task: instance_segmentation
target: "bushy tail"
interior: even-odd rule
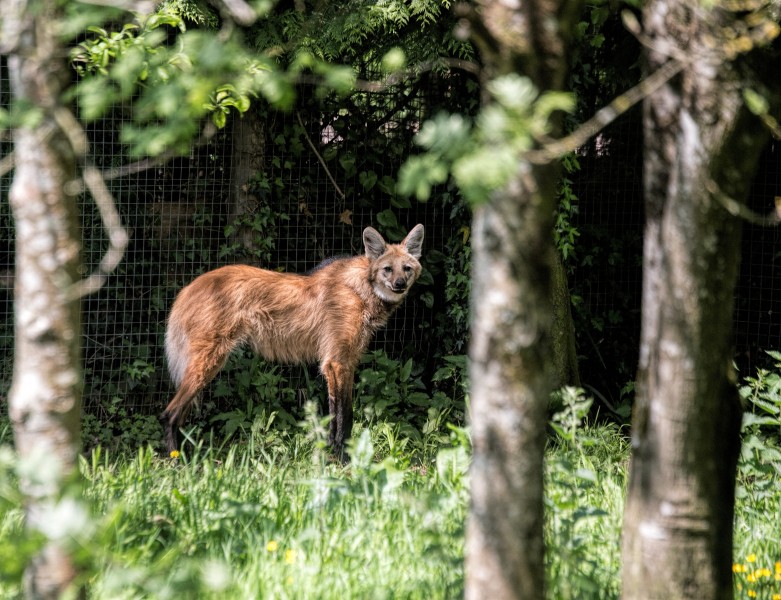
[[[188,337],[185,330],[181,327],[176,319],[170,319],[166,329],[165,344],[165,348],[169,373],[174,384],[178,388],[182,382],[189,360],[189,348]]]

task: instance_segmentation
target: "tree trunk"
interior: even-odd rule
[[[552,278],[556,258],[552,231],[558,164],[532,166],[519,156],[519,168],[511,181],[475,210],[473,230],[472,337],[470,351],[471,409],[473,460],[471,471],[471,505],[466,534],[465,593],[467,599],[541,599],[545,597],[543,521],[543,460],[548,401],[554,382]],[[567,67],[565,35],[567,19],[560,13],[567,3],[527,0],[518,4],[487,0],[480,3],[479,17],[473,16],[474,37],[481,51],[487,79],[516,71],[528,76],[541,92],[562,89]]]
[[[646,219],[641,343],[636,402],[633,415],[631,471],[624,525],[623,568],[623,598],[722,599],[733,598],[731,562],[735,472],[738,454],[741,411],[732,364],[733,294],[737,276],[740,248],[740,222],[725,210],[713,184],[729,196],[743,202],[767,135],[743,107],[742,92],[744,77],[735,64],[727,62],[718,40],[731,16],[715,8],[710,13],[703,5],[679,0],[652,0],[644,10],[645,33],[661,48],[677,47],[699,59],[647,99],[644,106]],[[649,51],[646,58],[649,71],[654,71],[669,58]]]
[[[234,116],[231,129],[232,151],[231,178],[231,194],[232,216],[234,220],[255,213],[261,201],[258,195],[260,191],[251,189],[252,178],[265,169],[265,125],[258,107],[253,104],[249,110],[240,116]],[[250,226],[242,225],[236,229],[235,239],[250,252],[257,247],[255,234]]]
[[[53,115],[69,72],[53,26],[62,18],[52,3],[37,3],[34,12],[22,1],[5,7],[2,47],[7,54],[13,99],[17,106],[32,106],[40,118],[24,119],[25,125],[14,129],[15,177],[9,194],[16,231],[15,346],[13,382],[9,395],[9,411],[20,461],[47,467],[21,477],[20,486],[26,498],[26,526],[31,530],[44,531],[47,510],[57,498],[63,482],[77,472],[82,387],[79,304],[69,292],[69,286],[79,279],[80,255],[76,198],[65,191],[75,176],[75,156]],[[27,569],[25,583],[27,598],[58,598],[76,575],[66,550],[55,541],[50,541]]]
[[[553,386],[555,390],[565,386],[581,386],[578,365],[574,323],[572,318],[571,305],[571,300],[566,271],[560,256],[556,255],[552,266],[551,297],[553,314],[552,349],[552,359],[554,370],[554,377]]]
[[[550,287],[554,248],[551,233],[556,171],[549,166],[532,169],[524,164],[521,168],[538,184],[537,190],[523,187],[521,175],[509,188],[496,193],[489,203],[475,210],[473,230],[473,316],[470,372],[471,386],[471,423],[474,452],[471,473],[471,509],[467,530],[466,555],[466,597],[471,599],[544,598],[545,581],[543,530],[543,459],[548,399],[552,389],[551,337],[552,315]]]

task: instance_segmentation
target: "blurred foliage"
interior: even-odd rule
[[[426,149],[426,153],[408,159],[400,174],[400,192],[407,194],[414,194],[422,201],[428,200],[433,186],[443,183],[451,173],[463,194],[472,204],[486,201],[491,191],[503,187],[517,171],[520,158],[550,133],[552,115],[558,111],[571,112],[575,105],[570,94],[555,92],[539,93],[529,79],[516,74],[510,74],[495,79],[487,84],[487,90],[493,100],[479,112],[474,126],[463,114],[440,114],[424,123],[416,142]]]

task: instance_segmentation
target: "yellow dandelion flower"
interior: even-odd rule
[[[268,552],[276,552],[278,549],[279,545],[277,541],[273,540],[272,540],[267,543],[267,544],[266,548]]]
[[[746,561],[750,563],[752,563],[756,562],[757,557],[755,553],[751,553],[746,557]]]
[[[776,580],[774,581],[781,581],[781,573],[775,573],[774,579]],[[781,600],[781,598],[778,599]]]
[[[296,559],[296,551],[292,549],[286,549],[284,559],[286,563],[291,565],[295,563]]]
[[[747,593],[748,597],[754,598],[758,596],[757,595],[756,591],[752,590],[748,590]]]
[[[762,571],[761,575],[765,578],[769,578],[771,575],[772,574],[770,569],[766,567],[761,570]]]
[[[772,595],[772,600],[781,600],[781,594],[777,593]]]
[[[175,459],[179,458],[180,456],[180,452],[177,450],[172,450],[170,453],[170,458]]]
[[[781,573],[781,561],[777,561],[776,563],[775,561],[775,572],[777,573]]]
[[[738,573],[742,572],[742,565],[738,563],[734,563],[736,564],[733,564],[732,569],[733,573]]]
[[[754,574],[753,573],[749,573],[746,578],[746,580],[750,583],[754,583],[756,582],[756,578]]]

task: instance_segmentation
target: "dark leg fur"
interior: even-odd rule
[[[212,366],[200,377],[198,371],[188,369],[182,382],[173,398],[159,418],[163,428],[166,450],[169,455],[173,451],[179,449],[179,430],[186,419],[193,405],[201,391],[217,374],[226,360],[222,359],[218,364]]]
[[[168,416],[167,411],[164,411],[158,418],[163,430],[164,436],[164,440],[166,451],[166,455],[170,456],[171,452],[179,448],[179,443],[178,427],[174,427],[172,423],[172,419]]]
[[[329,427],[329,444],[334,454],[343,462],[347,462],[345,443],[351,437],[353,418],[352,395],[354,371],[337,362],[328,362],[323,365],[322,370],[327,382],[329,401],[329,412],[331,416]]]

